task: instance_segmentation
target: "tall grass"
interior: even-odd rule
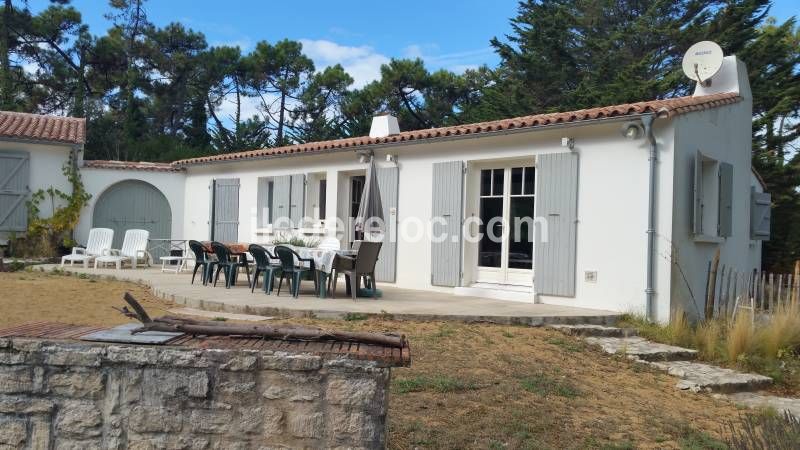
[[[759,370],[758,364],[773,366],[775,361],[782,361],[790,358],[796,360],[800,357],[800,305],[793,304],[776,307],[770,315],[758,316],[755,320],[749,311],[740,311],[734,320],[723,317],[692,324],[681,310],[673,311],[672,319],[667,325],[651,322],[641,317],[627,315],[621,320],[621,325],[635,328],[641,336],[659,342],[695,348],[699,353],[700,358],[704,360],[733,363],[745,363],[754,370]]]

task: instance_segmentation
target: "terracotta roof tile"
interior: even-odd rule
[[[485,133],[514,129],[531,128],[555,124],[568,123],[650,113],[654,113],[664,117],[671,117],[693,111],[709,109],[738,102],[742,99],[735,93],[723,93],[710,95],[693,97],[683,97],[585,109],[571,112],[550,113],[477,123],[438,128],[405,131],[398,134],[380,138],[358,137],[291,145],[287,146],[208,156],[182,160],[172,163],[179,166],[270,157],[302,153],[320,153],[363,146],[397,143],[445,137]]]
[[[184,169],[173,164],[169,163],[137,162],[132,162],[108,160],[85,160],[83,166],[86,168],[119,170],[134,170],[160,172],[179,172],[184,170]]]
[[[86,120],[82,118],[56,116],[0,111],[0,138],[9,138],[26,140],[47,141],[75,144],[84,144],[86,140]]]

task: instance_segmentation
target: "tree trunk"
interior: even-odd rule
[[[14,110],[13,99],[13,89],[10,69],[10,40],[11,34],[9,25],[12,19],[13,11],[12,0],[4,0],[4,6],[2,18],[2,24],[0,24],[0,109],[7,110]]]

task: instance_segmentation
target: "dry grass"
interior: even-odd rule
[[[294,319],[285,322],[364,331],[401,331],[410,338],[413,366],[393,370],[389,414],[389,447],[393,449],[422,448],[575,448],[659,448],[719,448],[723,424],[739,416],[736,407],[705,396],[675,390],[675,378],[635,365],[623,358],[605,355],[578,340],[547,329],[477,324],[401,322],[377,319],[341,321]],[[121,294],[128,289],[151,310],[169,306],[153,297],[145,289],[129,283],[101,281],[38,273],[0,274],[0,326],[6,326],[32,320],[50,320],[77,323],[114,324],[126,321],[109,306],[122,305]]]
[[[744,356],[752,353],[755,347],[755,330],[753,326],[752,317],[750,314],[739,313],[736,317],[728,326],[727,332],[725,335],[725,346],[727,361],[733,363],[738,361]]]
[[[640,317],[628,316],[624,319],[622,325],[636,328],[642,336],[655,341],[695,348],[698,352],[701,359],[745,370],[758,372],[773,378],[777,382],[772,390],[779,394],[793,396],[800,395],[800,305],[787,305],[776,308],[770,315],[758,317],[754,322],[751,314],[745,311],[740,312],[732,322],[721,317],[691,325],[680,312],[673,312],[673,321],[665,325],[650,322]]]

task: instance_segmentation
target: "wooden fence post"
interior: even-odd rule
[[[705,314],[705,319],[709,320],[713,319],[715,300],[715,294],[717,271],[719,265],[720,255],[720,249],[718,248],[715,253],[714,257],[712,261],[709,276],[708,287],[706,295]]]

